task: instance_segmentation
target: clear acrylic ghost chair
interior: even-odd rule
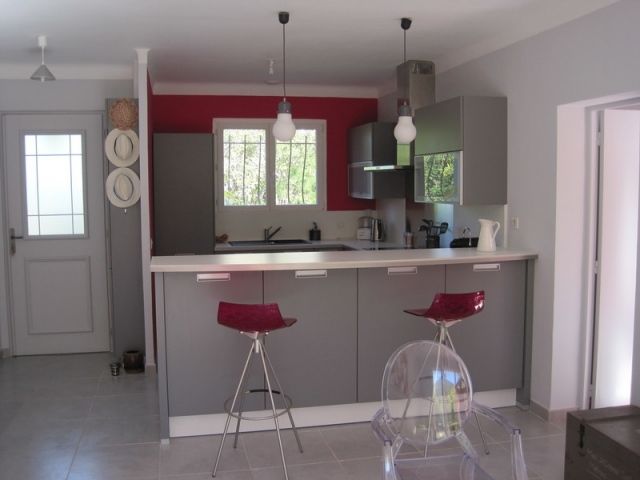
[[[472,383],[466,367],[459,356],[451,349],[441,343],[426,340],[411,342],[399,348],[390,358],[385,369],[382,384],[382,406],[371,421],[374,433],[383,445],[383,465],[382,476],[383,480],[436,479],[493,479],[479,464],[479,457],[463,429],[471,413],[478,413],[496,422],[510,435],[511,462],[512,478],[518,480],[528,480],[523,453],[520,431],[496,411],[473,401]],[[458,454],[436,455],[428,448],[449,440],[457,441],[462,451]],[[428,452],[424,456],[416,452],[416,456],[398,455],[405,442]]]
[[[403,311],[416,316],[421,316],[426,318],[437,327],[437,332],[434,340],[448,346],[455,351],[455,349],[448,328],[464,319],[482,312],[484,308],[485,292],[479,291],[464,293],[436,293],[431,305],[426,309],[407,309]],[[482,439],[485,452],[489,455],[489,449],[480,422],[477,421],[478,426]]]

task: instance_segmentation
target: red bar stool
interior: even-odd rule
[[[290,410],[293,402],[284,392],[275,373],[264,344],[264,337],[272,331],[289,327],[294,324],[297,320],[293,318],[283,318],[277,304],[235,304],[220,301],[218,311],[218,324],[237,330],[242,334],[250,338],[252,342],[239,383],[234,396],[229,398],[225,403],[224,408],[228,415],[212,475],[215,477],[232,416],[237,419],[234,447],[236,449],[241,420],[261,420],[274,419],[285,477],[288,480],[288,475],[280,431],[278,417],[286,413],[289,418],[301,454],[303,450]],[[245,396],[253,393],[267,393],[270,400],[271,406],[271,415],[263,416],[248,416],[243,414],[243,407]],[[260,357],[267,388],[251,389],[247,391],[247,383],[255,353]],[[283,408],[277,409],[274,400],[274,395],[279,395],[284,403]],[[272,378],[275,382],[276,389],[272,388]]]
[[[467,293],[436,293],[430,307],[426,309],[407,309],[403,311],[413,315],[425,317],[437,327],[437,332],[434,340],[449,347],[455,351],[455,348],[449,334],[448,327],[464,319],[481,312],[484,309],[485,291],[476,291]],[[477,421],[486,454],[490,453],[489,452],[483,431],[479,422]]]

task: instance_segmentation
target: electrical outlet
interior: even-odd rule
[[[517,230],[519,229],[519,217],[511,217],[510,221],[510,225],[512,229]]]

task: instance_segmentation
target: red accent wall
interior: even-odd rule
[[[300,97],[287,97],[292,105],[293,118],[316,119],[326,119],[327,173],[327,209],[331,211],[372,209],[376,206],[374,200],[361,200],[348,197],[347,170],[347,130],[352,127],[377,120],[377,99]],[[275,118],[281,97],[243,96],[151,95],[149,101],[149,122],[152,133],[207,133],[212,131],[212,118]]]

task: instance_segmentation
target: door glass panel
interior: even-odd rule
[[[27,236],[85,236],[86,226],[85,209],[85,189],[83,147],[83,136],[79,134],[25,134],[24,139],[24,159]]]

